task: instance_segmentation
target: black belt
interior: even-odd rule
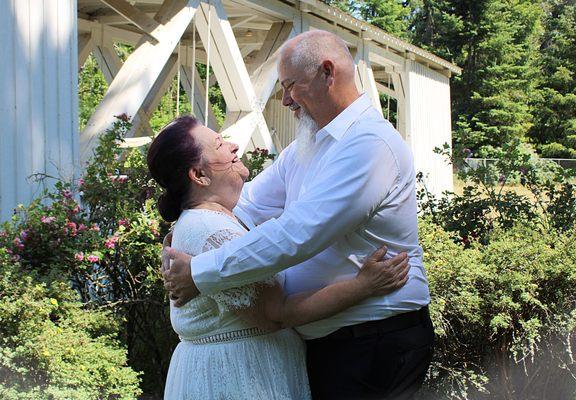
[[[324,337],[310,340],[310,342],[325,340],[341,340],[381,334],[411,328],[423,324],[429,323],[430,319],[428,305],[418,310],[396,315],[385,319],[367,322],[349,326],[343,327],[332,333]]]

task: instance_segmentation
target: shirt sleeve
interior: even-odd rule
[[[285,170],[285,164],[287,155],[291,150],[290,146],[282,152],[272,164],[255,177],[252,181],[245,184],[235,210],[240,209],[239,215],[247,214],[250,218],[253,224],[258,225],[272,218],[277,218],[283,213],[286,199]]]
[[[279,217],[268,220],[238,239],[226,243],[219,249],[201,254],[191,260],[193,278],[201,293],[208,294],[216,291],[265,279],[284,269],[301,262],[315,255],[366,221],[398,183],[399,172],[396,158],[385,140],[375,134],[356,135],[337,151],[325,155],[316,175],[306,182],[306,189],[299,199],[291,203]]]
[[[277,277],[272,277],[260,282],[250,284],[239,287],[235,287],[220,291],[209,295],[217,304],[221,311],[237,310],[250,307],[254,305],[263,285],[274,285],[277,281]],[[215,232],[206,239],[202,249],[204,251],[220,248],[223,244],[241,236],[238,232],[233,231],[229,229],[224,229]],[[283,281],[278,280],[279,284]]]

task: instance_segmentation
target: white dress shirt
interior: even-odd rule
[[[344,326],[386,318],[393,315],[419,309],[429,303],[429,291],[422,259],[422,249],[418,243],[417,212],[413,158],[407,145],[396,130],[371,105],[370,99],[365,93],[316,134],[313,154],[306,163],[297,158],[295,143],[291,144],[280,154],[275,162],[244,187],[237,209],[240,218],[246,220],[248,215],[256,226],[244,236],[224,244],[221,248],[195,256],[191,262],[193,278],[200,291],[207,294],[261,280],[286,269],[284,287],[287,294],[318,289],[336,281],[353,278],[361,265],[362,259],[384,243],[388,246],[388,256],[392,257],[403,251],[408,252],[411,267],[407,284],[390,295],[371,298],[336,315],[296,328],[305,339],[322,337]]]

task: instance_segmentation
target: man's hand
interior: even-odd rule
[[[175,250],[169,247],[164,247],[162,253],[162,272],[164,279],[164,287],[169,293],[169,297],[173,300],[176,307],[180,307],[197,296],[199,292],[192,278],[190,264],[192,256]],[[171,238],[166,237],[163,243],[171,242]]]
[[[383,259],[387,251],[387,246],[382,246],[369,256],[363,265],[356,278],[369,293],[373,296],[380,296],[389,294],[402,287],[408,280],[408,274],[410,267],[408,263],[408,256],[404,252],[392,258],[385,260]]]

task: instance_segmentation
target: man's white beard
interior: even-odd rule
[[[302,107],[300,107],[299,117],[297,118],[296,133],[296,146],[297,160],[301,163],[308,161],[311,157],[314,151],[315,137],[318,130],[318,126],[309,113]]]

